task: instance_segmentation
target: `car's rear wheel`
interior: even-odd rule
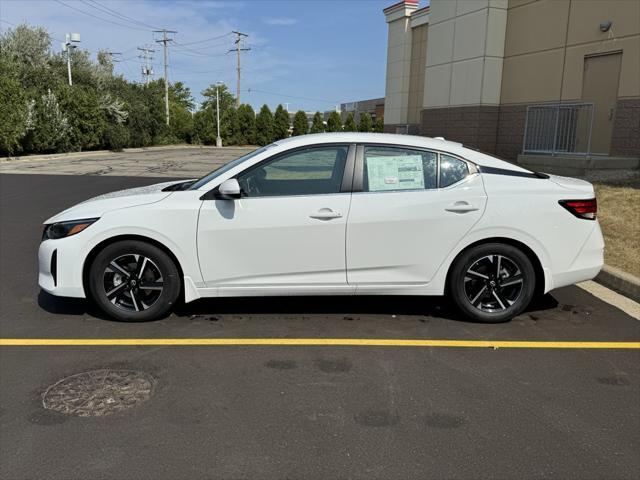
[[[462,253],[455,261],[449,277],[449,291],[458,308],[469,318],[479,321],[492,323],[506,321],[518,315],[527,307],[534,295],[536,279],[534,269],[530,260],[523,252],[514,246],[497,243],[477,245]]]
[[[92,297],[101,309],[110,316],[116,319],[126,321],[146,321],[158,318],[166,314],[177,300],[180,290],[180,279],[178,269],[170,257],[158,247],[145,242],[133,240],[124,240],[109,245],[97,254],[91,265],[89,273],[89,288]]]

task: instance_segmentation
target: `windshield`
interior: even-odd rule
[[[214,170],[205,176],[194,182],[189,188],[189,190],[197,190],[215,178],[247,160],[264,152],[276,144],[272,144],[260,148],[227,163]]]

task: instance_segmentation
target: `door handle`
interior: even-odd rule
[[[480,209],[464,201],[459,201],[448,207],[444,209],[447,211],[457,213],[465,213],[478,210]]]
[[[310,214],[310,218],[322,220],[328,220],[342,217],[342,214],[329,208],[321,208],[318,212]]]

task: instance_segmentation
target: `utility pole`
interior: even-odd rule
[[[77,48],[73,43],[80,43],[80,34],[76,33],[72,33],[70,34],[66,34],[65,41],[62,45],[62,49],[66,52],[67,56],[68,80],[69,86],[72,86],[71,59],[71,55],[72,49]]]
[[[248,48],[241,48],[241,37],[248,37],[248,35],[244,33],[237,31],[232,32],[237,36],[235,41],[236,47],[235,49],[237,57],[237,78],[236,101],[236,107],[240,107],[240,96],[241,70],[240,51],[248,51],[252,49]],[[227,51],[230,52],[234,51],[234,49]]]
[[[156,50],[151,49],[149,45],[145,45],[144,47],[137,47],[137,51],[138,50],[142,52],[138,57],[144,61],[144,65],[141,67],[142,73],[142,79],[145,85],[148,85],[150,78],[154,74],[151,64],[153,57],[152,53]]]
[[[154,40],[158,43],[163,43],[164,55],[164,72],[165,94],[165,108],[166,124],[169,125],[169,112],[168,89],[168,43],[174,39],[169,38],[167,34],[174,34],[178,32],[165,29],[159,30],[153,32],[156,33],[163,33],[162,39]]]
[[[115,63],[119,62],[122,60],[114,56],[118,55],[122,55],[122,52],[118,52],[106,51],[104,53],[109,56],[112,62]]]

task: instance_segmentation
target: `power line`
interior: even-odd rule
[[[0,22],[5,23],[12,26],[17,27],[22,26],[18,24],[17,24],[1,19],[0,18]],[[47,31],[47,33],[49,36],[49,38],[60,42],[65,42],[65,40],[60,38],[55,37],[48,33]],[[27,25],[27,23],[25,22],[21,25]]]
[[[106,6],[101,4],[94,0],[81,0],[84,4],[95,9],[97,9],[109,15],[122,20],[141,26],[146,27],[150,29],[156,29],[159,27],[155,27],[113,10]]]
[[[124,24],[107,19],[103,17],[98,16],[86,11],[70,5],[66,3],[61,0],[54,0],[58,3],[68,8],[79,12],[96,19],[116,25],[123,27],[140,31],[151,31],[145,28],[145,29]]]
[[[211,58],[222,57],[227,56],[228,52],[226,53],[208,55],[206,54],[195,54],[187,52],[180,50],[177,45],[175,49],[174,47],[174,53],[180,55],[197,58]]]
[[[194,52],[207,51],[213,48],[223,46],[229,46],[229,40],[226,40],[226,41],[209,45],[197,47],[193,48],[194,47],[186,47],[187,44],[182,43],[178,42],[173,42],[177,45],[179,45],[184,48],[190,51]]]
[[[233,32],[229,32],[222,35],[201,40],[197,41],[189,42],[181,44],[184,45],[191,45],[195,44],[204,43],[211,41],[216,40],[229,36],[233,35]]]
[[[250,89],[244,90],[248,93],[255,92],[271,95],[289,98],[297,99],[301,100],[316,101],[325,103],[329,103],[334,105],[341,102],[325,100],[327,99],[322,99],[290,95],[266,91],[258,89],[248,88]]]

